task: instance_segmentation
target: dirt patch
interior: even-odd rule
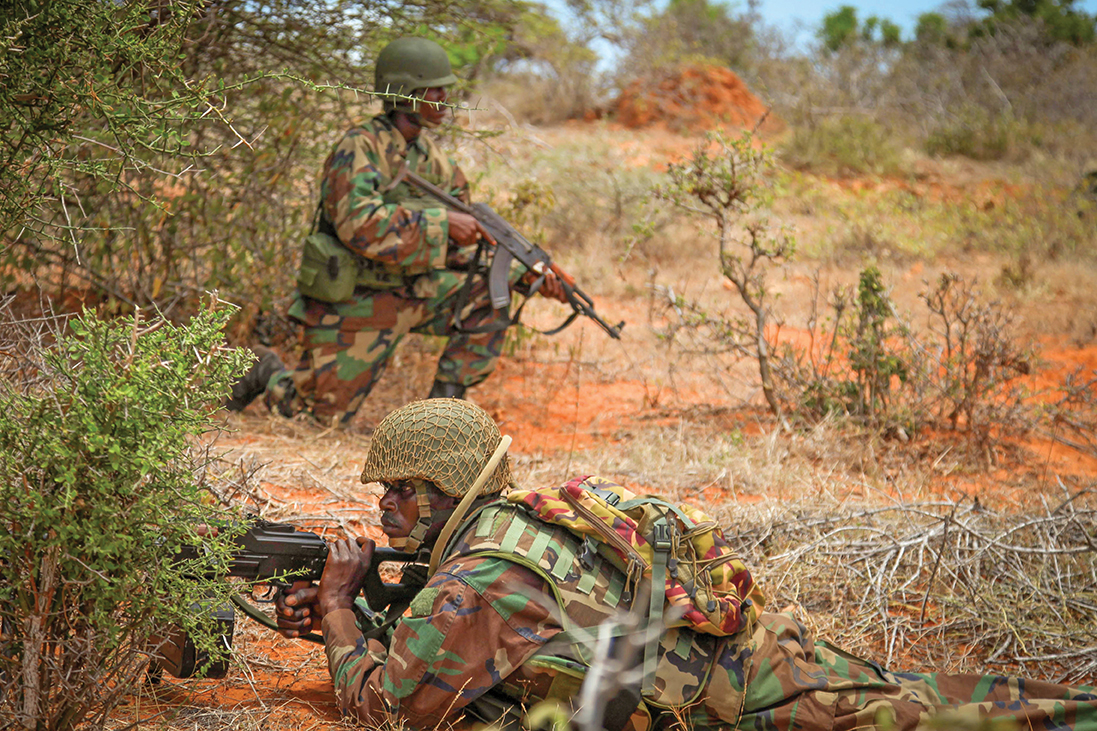
[[[705,65],[683,65],[667,72],[660,78],[635,81],[623,90],[616,103],[615,119],[629,129],[662,126],[678,132],[702,131],[718,127],[753,130],[761,121],[760,132],[775,133],[784,129],[784,124],[769,112],[767,105],[751,92],[740,78],[728,68]]]

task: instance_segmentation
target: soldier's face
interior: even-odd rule
[[[391,539],[409,537],[419,518],[417,495],[414,485],[410,480],[398,480],[381,484],[387,489],[378,503],[381,510],[381,529]],[[429,492],[431,511],[438,511],[454,507],[455,500],[432,487]]]
[[[390,539],[408,537],[418,518],[418,508],[415,488],[409,481],[402,480],[383,484],[386,489],[379,502],[379,507],[382,511],[381,518],[381,528]]]
[[[425,103],[419,105],[419,114],[425,126],[435,128],[445,121],[448,108],[442,105],[448,100],[448,93],[446,87],[433,87],[424,90],[422,96]]]

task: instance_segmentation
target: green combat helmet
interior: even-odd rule
[[[393,547],[410,551],[418,550],[432,522],[427,483],[433,483],[443,494],[462,498],[470,489],[503,439],[497,425],[484,410],[462,399],[438,398],[413,402],[390,413],[381,421],[373,435],[361,477],[362,483],[412,480],[418,494],[419,520],[411,535]],[[504,455],[478,493],[483,496],[498,493],[513,484],[508,461]]]
[[[374,90],[379,93],[396,94],[408,96],[418,90],[452,85],[457,82],[447,54],[439,44],[426,38],[406,37],[394,40],[381,51],[376,61]],[[407,111],[414,111],[406,100],[393,100],[387,97],[384,105]]]

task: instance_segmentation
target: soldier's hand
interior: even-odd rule
[[[559,278],[553,271],[548,270],[545,275],[545,279],[537,293],[542,296],[562,302],[567,304],[567,299],[565,291]],[[522,278],[522,282],[527,285],[532,285],[537,279],[539,275],[532,271],[528,271]]]
[[[278,593],[275,599],[275,610],[280,633],[285,637],[294,638],[313,631],[320,631],[322,616],[318,603],[318,587],[307,581],[297,581],[290,588]]]
[[[330,545],[328,556],[318,589],[318,598],[321,616],[338,609],[350,609],[360,591],[373,558],[375,543],[368,539],[359,539],[358,541],[346,540],[336,541]]]
[[[474,245],[478,239],[482,238],[492,245],[496,244],[495,240],[475,217],[456,211],[448,211],[449,238],[453,239],[459,246]]]
[[[562,302],[567,304],[567,299],[564,288],[560,280],[554,272],[550,270],[546,272],[544,283],[539,290],[539,295]]]

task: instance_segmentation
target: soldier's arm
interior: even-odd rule
[[[467,204],[471,203],[470,188],[468,180],[464,173],[451,157],[449,162],[453,169],[453,174],[450,185],[449,193],[463,202]]]
[[[349,610],[325,615],[323,628],[329,665],[341,710],[368,725],[380,724],[394,715],[412,728],[431,728],[460,713],[463,707],[503,680],[561,629],[542,602],[533,599],[546,591],[542,581],[523,567],[495,559],[469,559],[444,564],[412,606],[411,615],[398,625],[388,652],[379,642],[364,643]]]
[[[325,214],[334,226],[341,242],[350,250],[364,257],[387,264],[421,271],[444,266],[447,241],[449,234],[446,210],[441,207],[422,210],[410,210],[395,204],[385,204],[382,188],[389,182],[376,137],[366,132],[355,130],[344,137],[325,163],[322,185],[323,207]]]

